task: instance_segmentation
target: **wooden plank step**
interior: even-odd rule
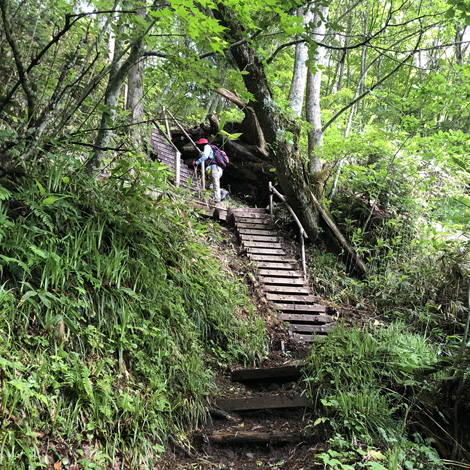
[[[266,262],[271,263],[275,263],[279,264],[283,263],[287,263],[290,265],[289,266],[293,265],[295,266],[297,262],[297,260],[288,257],[288,256],[266,255],[261,255],[250,253],[248,253],[248,256],[254,261]],[[288,268],[285,269],[293,269],[290,267]]]
[[[267,241],[243,241],[243,245],[246,247],[255,248],[271,248],[284,249],[284,247],[281,243],[277,242]]]
[[[275,230],[264,229],[260,230],[258,226],[257,228],[259,229],[250,229],[242,228],[238,227],[238,232],[240,236],[240,237],[245,236],[253,235],[254,236],[278,236],[278,232]]]
[[[247,219],[260,220],[264,221],[265,220],[269,221],[273,224],[273,218],[268,214],[264,213],[256,213],[242,212],[244,213],[238,212],[240,213],[233,213],[233,215],[236,221],[243,221]]]
[[[309,303],[314,303],[318,302],[318,297],[311,295],[292,295],[273,293],[266,293],[266,297],[268,301],[277,302],[275,303],[284,302],[282,303],[292,302],[304,304]]]
[[[275,431],[273,430],[264,432],[256,431],[246,431],[237,429],[233,431],[214,431],[208,435],[208,439],[214,444],[235,445],[245,445],[249,444],[254,445],[264,445],[268,444],[273,445],[279,445],[292,444],[300,442],[305,442],[313,439],[313,435],[309,436],[305,433],[298,431],[286,433],[285,431]]]
[[[285,378],[292,378],[292,380],[301,377],[301,367],[298,365],[287,365],[289,366],[284,366],[265,368],[240,369],[231,372],[231,380],[234,382],[242,382],[246,381]]]
[[[213,214],[214,218],[221,220],[226,221],[228,217],[228,209],[225,207],[217,207],[217,205],[214,209],[214,213]]]
[[[269,216],[269,211],[265,208],[231,208],[231,212],[235,214],[245,213],[246,212],[253,213],[268,214]]]
[[[301,277],[296,278],[292,277],[283,278],[281,277],[271,277],[259,276],[259,282],[265,284],[283,285],[292,286],[308,286],[308,281]]]
[[[268,230],[272,231],[275,227],[273,224],[269,223],[258,223],[244,222],[240,222],[236,224],[236,227],[239,232],[240,230],[241,229],[252,229],[261,231],[264,230]],[[279,233],[276,230],[275,233]]]
[[[278,264],[283,263],[290,263],[290,265],[293,265],[298,262],[296,260],[286,256],[276,255],[258,254],[248,253],[249,258],[254,261],[267,262],[273,262]],[[290,266],[288,269],[292,269]]]
[[[271,269],[258,269],[258,275],[260,276],[273,277],[283,277],[300,278],[304,279],[303,273],[301,271],[297,270],[293,270]]]
[[[268,227],[271,229],[275,228],[275,226],[270,219],[244,219],[242,220],[238,220],[234,223],[237,227],[246,228],[261,228]]]
[[[309,324],[290,324],[289,327],[289,331],[295,332],[298,333],[303,333],[316,332],[325,333],[331,330],[333,327],[329,325],[321,326]]]
[[[297,262],[292,263],[290,262],[276,262],[259,260],[257,263],[258,269],[272,269],[286,271],[298,270],[299,266],[298,266]]]
[[[287,303],[274,303],[274,308],[279,311],[286,312],[293,312],[293,314],[316,313],[322,313],[326,312],[326,306],[318,304],[314,304],[302,305]]]
[[[240,239],[241,237],[242,242],[246,243],[247,242],[264,242],[279,243],[281,239],[280,237],[272,236],[255,235],[245,234],[240,234]]]
[[[268,292],[282,294],[300,294],[304,295],[313,294],[311,289],[308,285],[304,286],[288,286],[282,285],[282,286],[267,284],[263,284],[263,291]]]
[[[332,317],[328,315],[316,314],[318,315],[310,314],[297,314],[281,313],[277,315],[277,318],[283,321],[295,323],[304,322],[314,324],[326,324],[332,322]]]
[[[246,249],[247,253],[252,254],[257,254],[264,255],[262,254],[271,255],[286,255],[287,253],[285,249],[281,248],[257,248],[247,247]]]
[[[293,340],[306,342],[307,343],[312,343],[315,341],[315,337],[310,333],[299,333],[289,332],[292,334],[290,335]],[[332,328],[328,329],[325,325],[325,327],[320,327],[324,329],[324,331],[317,331],[314,333],[318,336],[322,336],[327,335],[328,331]]]
[[[305,395],[295,394],[293,395],[269,395],[245,398],[226,398],[217,400],[216,403],[218,407],[225,411],[244,411],[253,410],[274,409],[287,408],[306,407],[311,405],[308,399]]]

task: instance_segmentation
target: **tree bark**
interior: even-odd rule
[[[288,99],[290,101],[292,109],[296,116],[300,116],[302,112],[305,92],[307,72],[308,47],[305,42],[298,42],[295,47],[295,54],[294,69]],[[308,25],[314,18],[314,15],[309,7],[307,5],[306,9],[299,10],[299,16],[303,16],[303,21],[304,25]]]
[[[323,64],[325,56],[325,48],[319,46],[316,52],[314,60],[315,64],[313,66],[315,70],[310,66],[307,77],[306,117],[307,121],[312,127],[308,134],[308,148],[309,170],[312,174],[319,173],[322,169],[322,162],[318,153],[318,148],[322,145],[323,133],[321,121],[320,96],[322,73],[321,67]],[[328,14],[329,6],[320,6],[314,20],[315,26],[313,30],[312,39],[316,41],[323,41],[326,29],[326,21]]]
[[[142,143],[144,134],[141,123],[144,119],[144,112],[142,99],[143,97],[143,87],[144,65],[143,60],[138,60],[136,64],[132,66],[128,74],[128,92],[126,105],[126,109],[131,111],[130,122],[133,124],[131,133],[134,139],[138,143]],[[144,19],[146,15],[146,8],[144,7],[139,9],[139,16]]]
[[[318,214],[311,196],[309,183],[305,174],[299,146],[300,130],[299,125],[282,114],[274,101],[263,65],[253,48],[243,41],[242,26],[237,23],[224,6],[220,6],[219,11],[222,17],[222,21],[229,30],[234,41],[240,42],[231,50],[239,69],[247,72],[243,77],[246,88],[254,97],[254,101],[248,104],[253,108],[267,143],[271,146],[272,159],[277,171],[277,177],[284,193],[290,204],[295,208],[304,227],[309,237],[314,241],[318,236]]]

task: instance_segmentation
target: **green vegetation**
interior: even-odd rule
[[[328,426],[329,449],[317,455],[318,459],[333,468],[344,469],[365,468],[380,470],[400,468],[415,469],[439,469],[444,467],[430,443],[423,442],[419,434],[409,435],[409,429],[416,426],[417,417],[426,408],[429,395],[435,392],[435,382],[423,377],[425,371],[433,368],[437,361],[437,353],[431,343],[420,335],[411,333],[403,323],[395,323],[387,327],[368,330],[338,328],[328,336],[328,341],[314,343],[305,373],[309,392],[319,412],[315,425]]]
[[[251,364],[266,352],[263,321],[256,319],[242,282],[224,271],[215,257],[213,248],[221,238],[212,226],[201,223],[179,194],[165,189],[165,172],[159,164],[136,165],[132,179],[124,162],[116,167],[103,185],[88,177],[72,161],[67,164],[51,156],[51,160],[32,166],[27,174],[2,178],[0,209],[2,220],[0,267],[0,316],[2,393],[0,435],[0,465],[2,469],[47,468],[47,454],[83,468],[104,468],[114,462],[123,462],[132,468],[153,466],[170,436],[184,444],[183,430],[205,420],[206,395],[213,391],[213,376],[210,361],[235,361]],[[147,196],[143,178],[152,178],[160,193],[155,200]]]
[[[336,307],[354,310],[361,327],[334,331],[326,344],[315,344],[305,376],[320,419],[315,427],[329,443],[315,461],[325,469],[438,469],[444,464],[469,465],[470,350],[469,346],[470,212],[469,4],[460,0],[386,1],[214,0],[143,2],[139,0],[0,0],[0,337],[0,468],[47,468],[46,455],[86,468],[124,467],[150,469],[169,440],[184,447],[184,430],[204,421],[206,399],[212,390],[212,366],[233,361],[252,363],[265,354],[265,335],[241,282],[222,268],[213,248],[221,238],[215,227],[201,222],[184,201],[185,194],[167,185],[165,168],[147,160],[148,134],[165,105],[188,128],[214,115],[212,130],[238,146],[232,160],[234,177],[242,189],[272,175],[305,226],[311,243],[309,269],[315,289]],[[367,266],[359,276],[350,258],[337,256],[339,246],[322,246],[333,239],[319,219],[312,191]],[[235,94],[235,103],[220,96],[220,86]],[[94,177],[105,168],[112,176],[101,183]],[[363,329],[364,312],[373,315],[372,324]]]

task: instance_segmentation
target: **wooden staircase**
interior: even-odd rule
[[[179,166],[179,175],[180,185],[190,190],[194,195],[191,199],[193,205],[202,211],[205,215],[223,220],[232,217],[240,240],[249,258],[257,264],[259,280],[267,299],[278,312],[278,319],[289,323],[289,331],[292,339],[308,343],[314,341],[313,333],[320,335],[324,334],[331,328],[327,325],[333,320],[326,313],[326,307],[319,303],[296,259],[288,255],[285,243],[267,210],[255,208],[228,208],[221,204],[215,204],[208,199],[201,199],[201,188],[193,170],[180,161]],[[151,132],[150,141],[156,158],[167,166],[171,172],[176,172],[177,150],[160,130],[156,128]]]
[[[312,342],[314,338],[313,334],[325,334],[331,327],[327,325],[332,322],[332,317],[326,314],[326,307],[320,304],[299,266],[297,260],[289,255],[285,242],[274,223],[273,219],[266,209],[230,208],[228,217],[233,219],[238,236],[250,260],[254,261],[258,269],[258,277],[267,299],[278,312],[278,318],[289,323],[289,331],[292,339],[305,342]]]

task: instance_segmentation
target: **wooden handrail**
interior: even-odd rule
[[[202,155],[202,153],[195,143],[176,119],[168,109],[169,108],[163,107],[163,111],[165,115],[165,121],[167,128],[167,132],[169,135],[169,127],[167,123],[167,119],[166,115],[168,112],[168,114],[180,129],[183,133],[185,136],[190,142],[194,148],[199,154],[200,155]],[[201,168],[202,178],[202,190],[206,189],[205,188],[205,162],[202,162]],[[177,176],[177,181],[179,178],[179,176]],[[178,167],[178,172],[179,170],[179,165]],[[167,136],[170,138],[170,135]]]
[[[305,278],[307,276],[306,267],[305,244],[305,240],[308,236],[296,214],[288,203],[285,197],[274,188],[271,182],[269,182],[269,188],[270,202],[269,206],[270,214],[272,217],[274,212],[273,199],[273,195],[276,195],[282,202],[286,207],[290,213],[293,217],[299,228],[300,232],[301,253],[302,259],[302,267]]]

